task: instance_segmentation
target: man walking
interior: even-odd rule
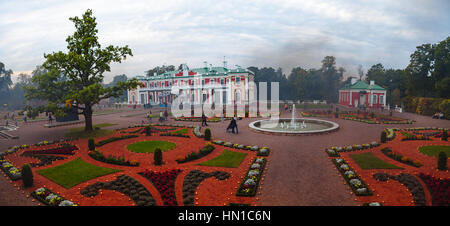
[[[207,118],[205,114],[203,112],[202,115],[202,128],[205,124],[205,126],[208,126],[207,122]]]

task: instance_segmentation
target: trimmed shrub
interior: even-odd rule
[[[94,149],[95,151],[95,143],[93,138],[89,138],[88,141],[88,146],[89,150],[93,151]]]
[[[442,139],[443,141],[447,141],[448,137],[448,133],[447,130],[444,129],[442,133]]]
[[[24,164],[22,167],[22,171],[21,169],[23,183],[25,187],[32,187],[33,185],[33,172],[32,174],[31,166],[28,164]]]
[[[446,152],[440,152],[438,156],[438,167],[437,165],[438,170],[439,170],[443,171],[447,169],[447,157],[445,153]]]
[[[386,143],[387,138],[386,131],[383,130],[381,133],[381,140],[380,138],[381,143]]]
[[[145,128],[145,132],[146,136],[151,136],[151,130],[150,126],[146,126]]]
[[[154,165],[162,165],[162,158],[163,158],[161,149],[157,148],[156,150],[155,148],[154,157]]]
[[[208,141],[211,139],[211,130],[208,128],[206,128],[204,134],[204,139]]]

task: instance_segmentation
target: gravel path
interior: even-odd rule
[[[268,135],[254,132],[248,129],[248,124],[256,119],[244,119],[238,121],[239,134],[226,133],[225,129],[230,121],[219,123],[209,123],[213,138],[239,143],[270,147],[273,150],[259,200],[259,205],[287,206],[324,206],[328,205],[337,206],[343,205],[347,206],[358,205],[350,191],[323,150],[329,146],[360,144],[379,140],[380,133],[385,128],[390,128],[394,127],[403,128],[428,126],[445,127],[450,127],[450,121],[434,119],[427,117],[409,113],[394,113],[394,116],[416,120],[417,122],[411,125],[371,125],[347,120],[333,119],[324,119],[336,122],[340,125],[339,131],[328,134],[308,136],[284,136]],[[0,152],[7,147],[19,144],[30,144],[45,140],[52,140],[62,138],[67,128],[84,126],[83,124],[49,129],[42,127],[42,123],[33,123],[22,127],[18,130],[10,133],[21,137],[17,140],[0,140]],[[119,124],[112,127],[107,127],[112,129],[140,123],[145,116],[119,117],[123,115],[141,112],[137,110],[107,115],[94,116],[94,124],[107,122]],[[28,199],[14,198],[20,193],[12,190],[12,185],[1,175],[0,180],[0,205],[24,205],[33,204]],[[200,125],[202,123],[181,122],[169,120],[170,123],[193,125],[192,124]],[[291,113],[285,112],[281,117],[290,117]],[[155,108],[153,114],[160,113]]]

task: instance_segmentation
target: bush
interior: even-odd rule
[[[95,143],[93,138],[89,138],[88,141],[88,147],[90,151],[95,150]]]
[[[387,138],[386,131],[383,130],[381,133],[381,140],[380,138],[381,142],[382,143],[386,143]]]
[[[162,158],[163,158],[161,149],[157,148],[156,150],[155,148],[154,157],[154,165],[162,165]]]
[[[438,156],[438,170],[439,170],[443,171],[447,169],[447,157],[445,153],[446,152],[440,152]]]
[[[151,136],[151,130],[150,126],[146,126],[145,129],[145,133],[147,136]]]
[[[211,140],[211,130],[208,128],[206,128],[204,134],[204,139],[208,141]]]
[[[335,118],[339,118],[339,113],[337,112],[334,113]]]
[[[33,185],[33,172],[32,174],[31,166],[28,164],[24,164],[22,167],[22,171],[21,169],[23,183],[25,187],[32,187]]]
[[[444,129],[442,133],[442,139],[443,141],[447,141],[448,137],[448,133],[447,130]]]

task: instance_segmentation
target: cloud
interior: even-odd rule
[[[223,56],[227,56],[228,65],[282,67],[286,73],[294,66],[317,67],[324,56],[333,54],[337,59],[338,64],[346,67],[348,73],[356,72],[357,65],[361,64],[368,69],[372,64],[380,62],[389,67],[403,68],[409,63],[409,56],[417,46],[423,43],[435,43],[447,37],[450,25],[449,4],[446,0],[432,1],[419,0],[407,1],[369,1],[365,0],[353,1],[294,0],[228,1],[201,1],[195,0],[175,1],[169,0],[163,1],[85,0],[65,2],[54,0],[32,1],[0,1],[0,60],[14,71],[30,71],[44,61],[43,54],[66,49],[65,38],[74,32],[73,24],[67,18],[81,15],[88,8],[92,9],[97,20],[99,32],[99,40],[102,45],[129,45],[135,55],[120,64],[112,64],[112,71],[105,74],[105,82],[111,81],[113,75],[124,74],[131,76],[142,74],[147,70],[158,65],[187,63],[191,67],[203,66],[203,60],[216,65],[222,65]]]

